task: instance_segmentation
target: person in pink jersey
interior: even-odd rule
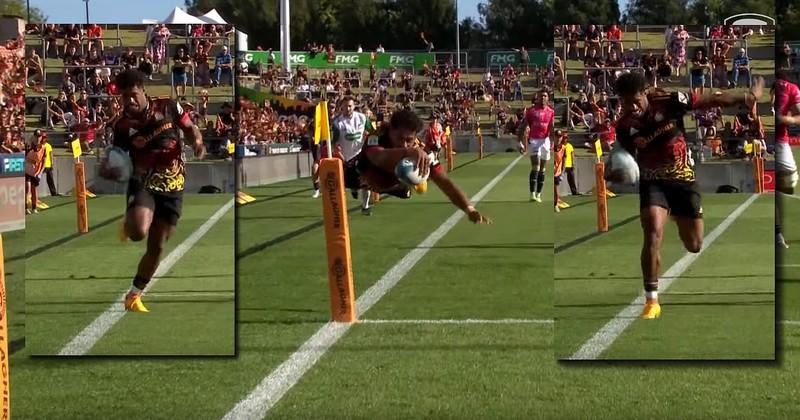
[[[776,73],[776,80],[773,87],[774,107],[777,116],[776,127],[776,188],[780,193],[793,195],[798,179],[797,166],[789,142],[789,137],[788,125],[800,125],[800,90],[796,84],[789,81],[790,76],[788,71],[780,70]],[[781,232],[780,218],[778,212],[778,206],[776,206],[776,244],[781,247],[789,248]]]
[[[532,101],[534,105],[526,110],[524,117],[520,125],[518,134],[520,146],[520,152],[529,154],[532,166],[529,178],[530,199],[541,203],[541,193],[544,183],[546,166],[550,159],[551,145],[549,135],[552,130],[554,122],[554,110],[548,106],[549,95],[547,91],[541,89]],[[523,141],[527,132],[527,141]]]

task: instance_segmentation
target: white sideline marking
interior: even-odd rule
[[[788,320],[784,320],[780,322],[785,325],[798,326],[800,326],[800,321]]]
[[[357,322],[361,324],[554,324],[554,319],[364,319]]]
[[[793,268],[800,267],[800,264],[782,264],[778,266],[784,268]]]
[[[800,200],[800,196],[786,194],[782,194],[779,196],[784,197],[786,197],[794,199]]]
[[[58,356],[77,356],[86,354],[115,324],[125,316],[126,312],[123,307],[124,300],[127,290],[104,312],[100,315],[77,335],[63,348],[59,351]],[[163,276],[199,241],[234,204],[234,200],[232,199],[216,211],[213,215],[163,259],[148,286],[150,289]]]
[[[568,360],[593,360],[598,358],[638,317],[645,301],[644,296],[640,295],[599,330],[574,353]],[[685,270],[706,250],[710,247],[717,238],[755,201],[759,195],[753,194],[724,219],[716,228],[705,237],[704,244],[700,252],[695,254],[687,253],[667,270],[659,279],[659,291],[662,292],[667,290],[674,280],[680,277]]]
[[[224,416],[224,420],[263,419],[267,413],[300,379],[354,324],[346,323],[328,322],[296,350],[291,356],[268,375],[243,399]],[[443,237],[449,232],[464,215],[459,209],[416,247],[408,253],[357,299],[356,306],[358,318],[367,311],[394,287],[428,252]],[[479,202],[517,163],[524,156],[519,156],[476,194],[472,198],[473,203]]]

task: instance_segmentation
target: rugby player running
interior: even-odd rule
[[[174,232],[181,214],[185,179],[185,165],[183,157],[183,143],[179,133],[184,133],[187,143],[192,145],[197,159],[204,159],[205,149],[200,131],[192,122],[189,112],[185,112],[176,101],[166,98],[155,99],[148,96],[144,88],[144,75],[134,68],[120,72],[115,81],[120,93],[123,111],[108,124],[113,128],[115,145],[129,152],[133,165],[133,172],[128,184],[127,197],[127,207],[123,228],[123,238],[139,241],[147,238],[146,250],[140,261],[131,287],[124,300],[124,308],[129,311],[149,312],[141,300],[141,295],[157,269],[165,244]],[[109,167],[105,161],[101,165],[100,173],[104,178],[119,179],[119,168]]]
[[[669,92],[659,89],[647,89],[647,82],[643,75],[638,73],[630,73],[620,76],[616,83],[616,92],[621,100],[623,111],[616,129],[620,145],[637,158],[640,170],[639,194],[640,198],[640,215],[644,238],[641,256],[641,265],[646,301],[641,317],[646,320],[660,317],[661,309],[658,300],[658,275],[660,267],[660,252],[665,224],[671,215],[675,220],[681,241],[688,252],[697,253],[702,249],[704,230],[702,215],[701,198],[696,186],[694,166],[686,140],[683,122],[684,115],[692,110],[743,105],[753,109],[762,94],[764,81],[761,77],[754,78],[752,88],[744,94],[721,93],[702,95],[697,93]],[[609,164],[606,174],[607,180],[618,181],[619,174]]]

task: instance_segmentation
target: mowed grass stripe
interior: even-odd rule
[[[144,242],[120,244],[118,237],[119,224],[115,223],[92,231],[66,244],[28,259],[26,269],[26,304],[28,316],[26,327],[28,342],[33,354],[56,354],[72,336],[80,331],[106,309],[122,290],[128,287],[145,247]],[[72,205],[45,211],[29,219],[27,249],[34,249],[55,237],[72,234],[75,230],[75,213]],[[165,255],[185,239],[230,197],[207,195],[187,194],[184,201],[183,216],[174,237],[166,244]],[[124,196],[105,196],[89,201],[89,220],[101,220],[118,215],[124,210]]]
[[[762,195],[709,247],[687,269],[660,298],[663,311],[661,318],[656,321],[635,321],[610,347],[602,358],[619,359],[768,360],[775,360],[775,304],[774,231],[774,200],[772,195]],[[736,330],[743,334],[731,334]]]
[[[232,205],[228,205],[224,214],[192,248],[182,256],[157,283],[151,283],[146,292],[144,300],[151,313],[145,314],[129,314],[123,318],[97,342],[89,354],[164,355],[188,356],[193,355],[233,356],[235,352],[235,326],[234,213]],[[142,341],[141,337],[159,337]]]
[[[632,223],[601,236],[589,244],[572,248],[556,256],[555,273],[557,317],[558,323],[556,339],[558,357],[565,358],[573,356],[577,348],[606,324],[609,317],[614,318],[623,310],[633,311],[631,317],[638,315],[630,306],[630,297],[641,294],[641,274],[639,265],[639,251],[641,247],[641,228],[638,223]],[[743,195],[720,195],[706,194],[703,198],[705,213],[706,232],[711,232],[736,208],[747,198]],[[686,254],[678,238],[676,226],[670,222],[665,226],[664,243],[661,254],[663,267],[668,268]],[[581,210],[582,214],[572,217],[571,223],[563,224],[560,218],[565,212],[557,217],[557,230],[563,230],[573,238],[581,235],[580,230],[589,231],[595,229],[595,215],[593,211]],[[624,195],[609,201],[609,214],[622,218],[627,217],[632,212],[638,212],[638,196]]]

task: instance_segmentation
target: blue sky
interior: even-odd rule
[[[91,21],[101,23],[141,23],[142,19],[161,19],[167,16],[176,6],[184,8],[184,0],[133,0],[129,3],[121,0],[89,0],[89,15]],[[56,23],[80,23],[85,22],[85,4],[83,0],[30,0],[31,6],[43,10],[49,21]],[[477,4],[482,0],[459,0],[459,20],[469,16],[477,17]]]

